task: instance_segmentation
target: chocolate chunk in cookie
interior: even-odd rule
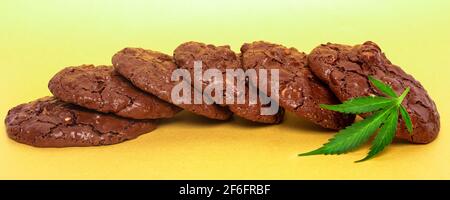
[[[172,117],[182,109],[164,101],[152,95],[142,91],[135,87],[127,80],[114,71],[113,67],[105,66],[82,65],[78,67],[67,67],[56,74],[50,81],[48,86],[53,95],[61,100],[104,113],[112,113],[124,117],[136,119],[145,119],[168,118]]]
[[[171,56],[159,52],[137,48],[125,48],[113,56],[112,61],[115,68],[118,72],[133,83],[137,87],[156,96],[165,101],[170,103],[174,103],[171,97],[172,89],[181,83],[178,81],[171,81],[172,72],[178,68],[173,61]],[[196,104],[192,101],[189,103],[182,103],[177,105],[193,113],[201,115],[212,119],[225,120],[231,118],[231,112],[227,109],[214,104],[207,105],[206,103]],[[192,100],[198,91],[190,88]]]
[[[31,102],[14,107],[9,111],[5,121],[8,136],[15,141],[26,144],[39,147],[59,147],[82,146],[92,146],[116,144],[126,140],[133,139],[156,128],[156,124],[151,120],[134,120],[122,118],[111,114],[105,114],[85,109],[75,105],[63,102],[53,97],[46,97]]]
[[[329,88],[313,75],[308,66],[306,54],[300,52],[294,48],[287,48],[281,45],[260,41],[242,45],[241,49],[243,66],[246,69],[263,69],[268,70],[275,69],[279,69],[279,104],[288,111],[292,112],[299,116],[315,123],[323,127],[333,129],[340,129],[346,127],[354,121],[354,115],[347,115],[327,110],[320,108],[320,104],[338,104],[340,102],[329,89]],[[258,84],[251,80],[251,84]],[[269,81],[269,85],[273,85],[271,81]]]
[[[192,77],[198,78],[198,82],[202,84],[195,85],[191,82],[194,87],[202,92],[208,85],[217,84],[222,85],[223,92],[222,90],[223,97],[220,97],[220,101],[216,101],[215,103],[228,107],[234,114],[251,121],[271,124],[281,122],[284,114],[283,109],[278,109],[277,113],[273,115],[262,115],[261,112],[262,105],[260,101],[255,102],[255,104],[250,104],[249,101],[248,86],[244,77],[235,77],[236,81],[229,81],[227,82],[225,74],[227,69],[230,70],[241,69],[240,56],[235,54],[230,48],[229,46],[221,46],[207,45],[203,43],[195,42],[186,42],[177,47],[174,51],[174,57],[175,62],[180,68],[188,70]],[[202,65],[202,74],[207,70],[215,69],[221,72],[222,78],[219,80],[205,80],[200,76],[194,76],[194,63],[200,61]],[[236,100],[239,95],[245,95],[245,102],[238,104],[237,101],[227,104],[225,95],[227,94],[226,88],[231,90],[229,94],[234,96]],[[237,81],[242,81],[246,84],[239,90],[237,86]]]
[[[403,103],[412,119],[414,130],[412,135],[409,135],[403,122],[398,123],[401,125],[398,129],[396,137],[402,139],[407,140],[413,143],[428,143],[432,141],[437,137],[440,127],[440,117],[434,102],[429,96],[423,86],[410,75],[406,74],[401,68],[391,63],[386,57],[378,45],[372,42],[366,42],[362,45],[350,46],[330,43],[316,47],[311,53],[308,58],[312,71],[322,80],[329,85],[331,89],[342,102],[352,98],[373,95],[384,95],[374,87],[368,79],[368,76],[372,76],[390,85],[399,94],[404,91],[409,86],[411,90],[403,102]]]

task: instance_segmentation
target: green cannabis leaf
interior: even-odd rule
[[[405,124],[409,133],[412,134],[413,129],[412,124],[411,118],[410,117],[404,106],[400,106],[400,112],[402,117],[405,122]]]
[[[398,97],[394,90],[393,91],[392,87],[386,84],[379,80],[374,78],[371,76],[368,77],[372,84],[383,93],[393,98],[397,98]]]
[[[408,93],[410,89],[408,87],[399,97],[390,86],[370,76],[369,79],[375,87],[388,97],[371,96],[354,98],[337,105],[321,105],[322,108],[339,112],[350,114],[373,113],[372,115],[341,130],[337,134],[321,147],[315,150],[305,153],[299,154],[299,156],[317,155],[322,154],[326,155],[341,154],[346,153],[360,146],[368,141],[373,134],[378,130],[378,132],[366,157],[355,162],[366,161],[381,152],[387,146],[391,143],[395,135],[398,123],[399,111],[404,121],[410,135],[413,130],[411,119],[405,107],[401,104]]]
[[[339,112],[353,114],[358,114],[370,112],[378,110],[390,105],[393,105],[391,104],[397,100],[389,98],[381,97],[376,97],[369,96],[367,97],[363,97],[352,99],[347,101],[342,104],[336,105],[322,105],[319,107],[326,109]]]
[[[372,144],[372,146],[367,156],[364,158],[355,162],[361,162],[367,160],[371,158],[380,152],[388,145],[391,143],[395,135],[398,119],[398,111],[395,109],[391,109],[389,112],[388,117],[380,129],[375,138]]]

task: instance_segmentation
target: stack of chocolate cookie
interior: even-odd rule
[[[233,114],[251,121],[269,124],[281,123],[285,110],[325,128],[339,130],[353,123],[355,116],[338,113],[320,108],[319,104],[336,104],[355,97],[373,95],[382,95],[368,80],[368,76],[373,76],[391,85],[397,93],[410,86],[411,90],[404,103],[412,119],[414,126],[414,135],[407,134],[405,127],[400,127],[396,137],[415,143],[428,143],[435,139],[440,128],[438,112],[434,103],[419,82],[396,66],[390,63],[377,45],[372,42],[367,42],[361,45],[352,46],[333,44],[320,45],[307,55],[294,48],[288,48],[281,45],[260,41],[242,45],[240,55],[233,52],[229,46],[217,46],[194,42],[183,43],[175,49],[173,57],[159,52],[137,48],[125,48],[114,55],[112,59],[113,66],[102,66],[84,65],[76,67],[68,67],[60,71],[50,80],[48,87],[54,96],[42,98],[29,103],[19,105],[9,111],[5,121],[9,138],[32,146],[47,147],[89,146],[115,144],[154,130],[158,119],[171,118],[183,109],[198,115],[217,120],[228,120]],[[216,69],[223,73],[228,69],[279,69],[279,97],[275,103],[280,106],[277,113],[270,115],[262,115],[261,109],[265,104],[259,101],[255,104],[248,103],[248,92],[244,92],[246,100],[244,104],[224,104],[225,101],[196,104],[175,104],[172,100],[170,91],[183,80],[171,81],[172,72],[177,69],[185,69],[193,75],[195,61],[202,61],[203,70]],[[199,80],[201,84],[197,86],[191,82],[182,82],[189,86],[193,98],[199,94],[205,98],[212,98],[201,93],[211,80]],[[244,81],[246,91],[251,87],[258,87],[253,78]],[[222,84],[234,87],[233,83],[222,82]]]

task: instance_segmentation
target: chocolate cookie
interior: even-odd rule
[[[243,67],[246,69],[264,69],[268,70],[275,69],[279,69],[279,104],[288,111],[292,112],[299,116],[326,128],[335,129],[340,129],[346,127],[354,121],[354,115],[347,115],[327,110],[320,108],[319,104],[338,104],[340,102],[328,88],[314,76],[308,67],[306,54],[300,52],[294,48],[287,48],[281,45],[273,44],[266,42],[260,41],[248,44],[244,44],[241,48]],[[256,85],[255,80],[250,83]],[[274,84],[269,81],[269,85]]]
[[[150,94],[144,92],[135,87],[127,80],[114,71],[113,67],[105,66],[83,65],[78,67],[67,67],[56,74],[50,81],[48,86],[53,95],[64,101],[101,112],[106,113],[112,113],[124,117],[136,119],[145,119],[168,118],[172,117],[182,109],[166,102]]]
[[[171,96],[172,89],[178,85],[181,81],[171,81],[172,72],[178,68],[173,61],[171,56],[159,52],[137,48],[126,48],[113,55],[112,62],[116,70],[122,75],[133,83],[137,87],[158,97],[167,102],[173,103]],[[192,102],[189,104],[179,104],[177,105],[189,111],[209,118],[223,120],[229,119],[231,116],[231,112],[227,109],[214,104],[210,105],[204,103],[200,104],[195,104]],[[191,89],[191,97],[194,97],[198,91],[194,89]]]
[[[245,93],[241,94],[236,93],[235,95],[236,99],[239,95],[244,95],[245,103],[241,104],[237,103],[228,105],[228,107],[232,112],[241,117],[248,120],[255,122],[269,124],[277,124],[282,122],[283,121],[284,113],[284,109],[280,107],[277,113],[273,115],[262,115],[261,110],[262,112],[262,108],[271,106],[269,105],[271,104],[262,104],[260,100],[258,98],[256,104],[250,104],[249,101],[249,90],[248,86],[245,86]]]
[[[186,69],[190,72],[192,78],[194,76],[194,62],[202,61],[202,73],[209,69],[218,69],[222,75],[222,80],[204,80],[199,76],[197,81],[202,84],[195,85],[192,81],[192,85],[197,89],[201,91],[211,84],[218,84],[223,86],[223,92],[222,90],[223,97],[220,97],[220,101],[214,102],[223,106],[227,106],[233,113],[243,118],[256,122],[273,124],[281,122],[284,113],[283,109],[279,109],[278,113],[273,115],[262,115],[261,110],[262,106],[260,101],[257,101],[256,104],[250,104],[248,100],[249,97],[248,92],[249,92],[248,85],[245,85],[240,91],[236,86],[236,82],[232,81],[227,82],[225,74],[227,69],[233,70],[234,69],[240,69],[241,67],[240,57],[231,50],[229,46],[221,46],[207,45],[203,43],[195,42],[186,42],[177,47],[174,51],[174,59],[179,68]],[[235,103],[226,104],[226,92],[227,84],[229,89],[233,92],[229,94],[235,96]],[[245,95],[245,100],[244,104],[237,104],[236,99],[239,95]],[[245,77],[241,77],[241,79],[236,81],[241,81],[246,82]]]
[[[402,126],[397,131],[397,138],[407,140],[413,143],[428,143],[432,141],[436,138],[440,128],[439,116],[435,104],[421,84],[410,75],[406,74],[401,68],[391,63],[386,57],[377,44],[370,42],[366,42],[361,45],[352,46],[328,43],[328,44],[319,46],[312,51],[308,59],[313,72],[322,80],[329,85],[331,89],[341,101],[344,101],[356,97],[374,95],[383,95],[368,80],[369,75],[374,77],[392,86],[395,91],[399,94],[404,91],[408,86],[411,89],[403,103],[412,119],[414,130],[412,135],[409,135],[403,122],[398,123]]]
[[[119,117],[109,114],[103,114],[88,110],[75,105],[63,102],[53,97],[47,97],[14,107],[9,111],[5,120],[8,136],[15,141],[26,144],[39,147],[58,147],[81,146],[88,146],[107,145],[119,143],[129,139],[133,139],[156,128],[154,121],[148,120],[132,120]]]

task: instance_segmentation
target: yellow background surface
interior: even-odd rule
[[[169,53],[181,43],[192,40],[215,44],[229,44],[237,52],[242,43],[257,40],[265,40],[286,45],[307,52],[319,44],[329,42],[352,44],[373,40],[381,46],[393,63],[401,66],[421,82],[435,101],[441,116],[441,129],[439,137],[433,143],[426,145],[394,144],[373,160],[357,164],[352,162],[366,156],[368,145],[346,155],[330,156],[296,157],[297,153],[308,151],[318,147],[335,133],[319,128],[291,115],[287,115],[283,124],[268,126],[254,124],[238,119],[223,123],[212,121],[183,112],[174,119],[163,121],[157,130],[131,141],[111,146],[84,148],[42,149],[19,144],[7,138],[3,122],[0,126],[0,179],[236,179],[450,179],[449,91],[450,53],[450,1],[437,0],[433,1],[349,1],[197,1],[33,1],[1,0],[0,5],[0,85],[2,97],[0,101],[0,115],[4,119],[10,107],[48,95],[47,82],[58,71],[64,67],[82,64],[110,64],[111,55],[125,47],[142,47]]]

